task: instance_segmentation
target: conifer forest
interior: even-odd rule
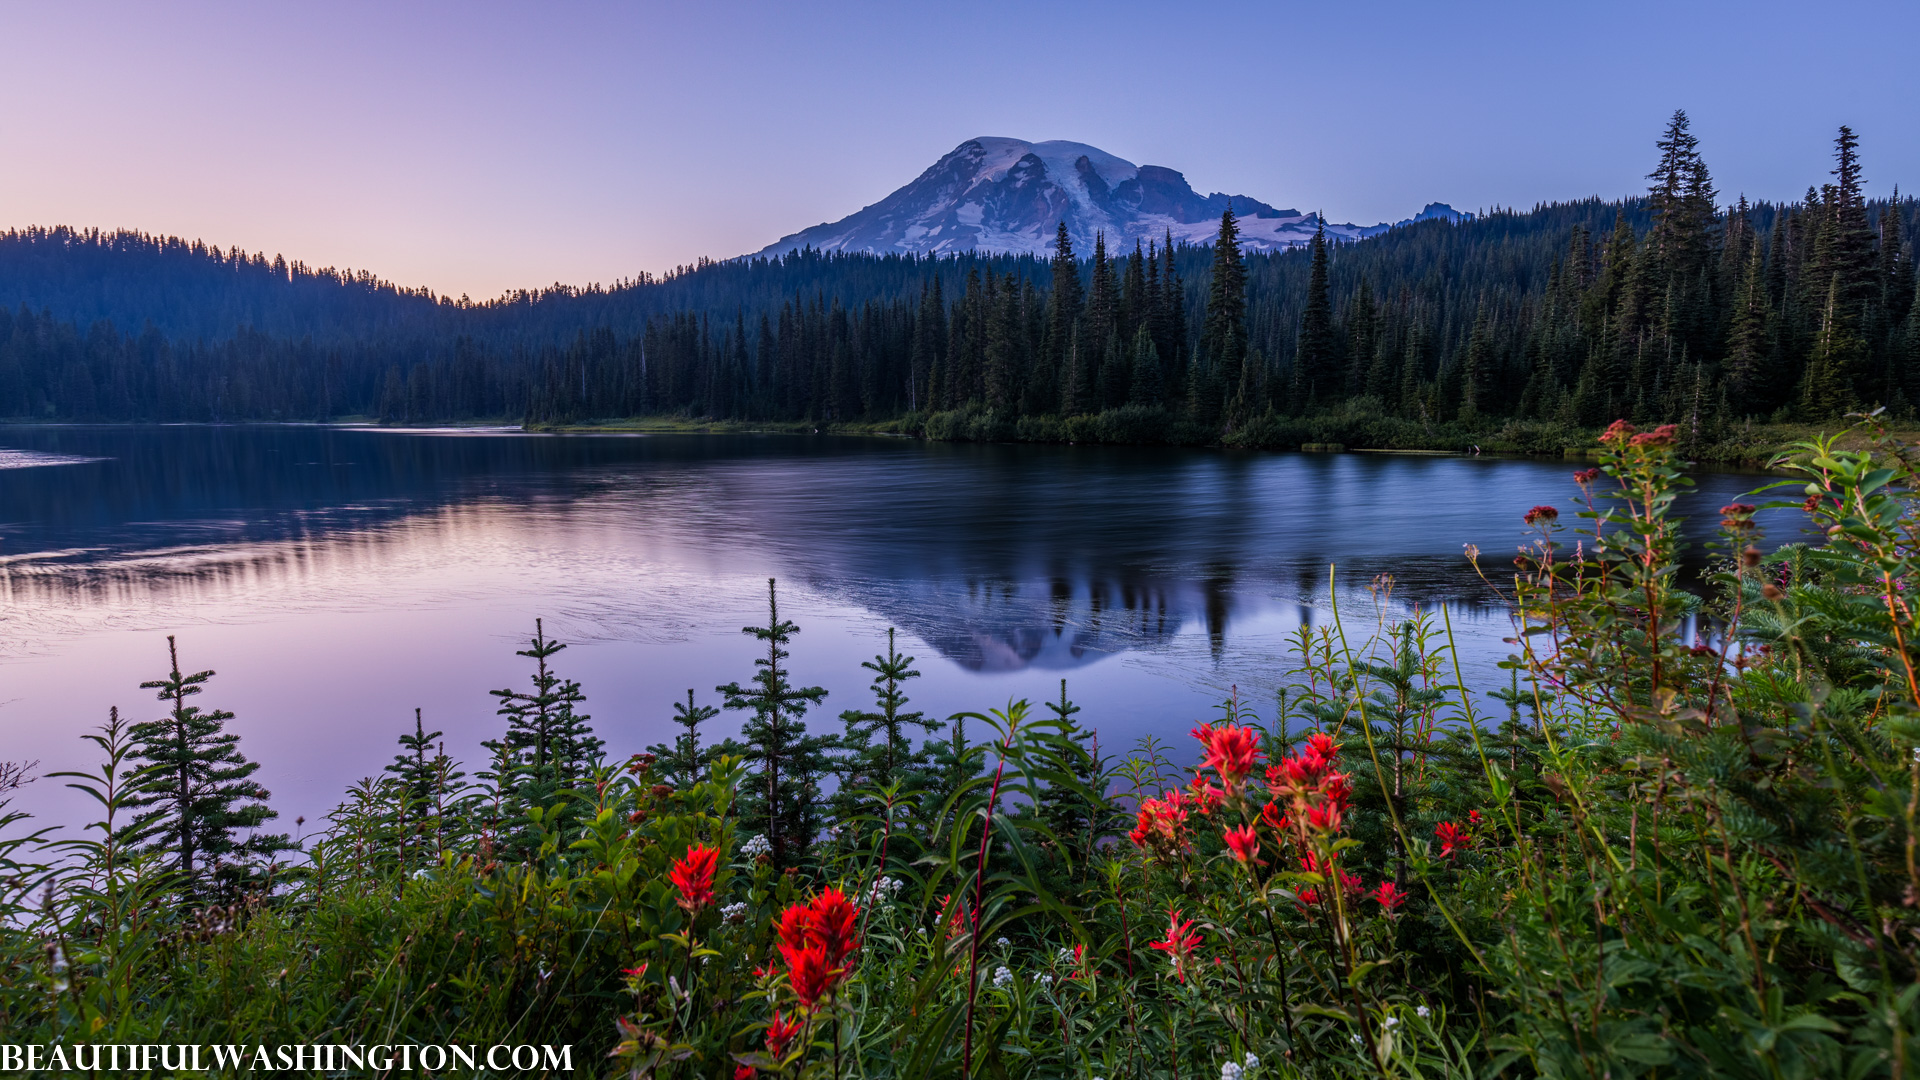
[[[1353,582],[1338,568],[1270,664],[1279,692],[1221,700],[1130,745],[1106,741],[1073,685],[938,716],[907,631],[875,633],[854,694],[829,690],[789,579],[767,578],[732,676],[614,695],[582,677],[551,610],[497,656],[475,754],[413,707],[319,820],[284,817],[228,707],[234,673],[194,625],[154,640],[143,671],[98,673],[127,691],[120,704],[71,722],[90,765],[46,770],[0,747],[0,1055],[31,1045],[50,1074],[233,1076],[287,1044],[353,1049],[317,1074],[773,1080],[1910,1079],[1920,1067],[1920,607],[1920,314],[1913,261],[1914,199],[1867,197],[1862,147],[1840,128],[1830,173],[1791,205],[1727,199],[1678,113],[1658,140],[1647,193],[1418,223],[1358,242],[1243,254],[1228,212],[1215,245],[1058,252],[1054,258],[799,255],[693,265],[659,278],[457,301],[352,274],[142,235],[33,230],[0,236],[0,416],[76,421],[358,420],[582,425],[648,418],[916,433],[929,439],[1570,450],[1557,499],[1510,515],[1516,549],[1464,553],[1496,627],[1497,685],[1474,681],[1452,608],[1410,601],[1392,572]],[[1792,427],[1751,497],[1681,521],[1692,461]],[[151,1044],[232,1050],[209,1070],[170,1056],[124,1071],[104,1055]],[[455,1066],[446,1047],[545,1047],[533,1066]],[[87,821],[59,828],[36,811],[54,786],[85,801]],[[365,1056],[407,1048],[409,1069]]]
[[[1561,451],[1617,418],[1680,424],[1689,454],[1709,454],[1755,423],[1823,422],[1873,406],[1905,418],[1920,397],[1920,330],[1912,247],[1920,203],[1896,193],[1869,199],[1866,153],[1848,128],[1834,139],[1832,169],[1793,203],[1749,202],[1718,187],[1684,112],[1658,138],[1644,195],[1495,210],[1464,222],[1421,221],[1366,240],[1244,255],[1230,211],[1213,246],[1150,243],[1143,249],[1074,251],[1063,226],[1053,259],[973,254],[936,258],[800,253],[693,265],[608,286],[521,291],[478,302],[398,287],[370,276],[134,233],[17,230],[0,236],[0,416],[76,420],[373,420],[398,424],[484,421],[566,426],[646,416],[901,431],[946,439],[1214,444],[1297,449],[1300,444]]]

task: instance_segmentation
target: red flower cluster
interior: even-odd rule
[[[713,884],[719,855],[717,850],[697,844],[689,848],[685,856],[675,862],[668,876],[679,892],[677,904],[690,912],[696,912],[711,904],[714,898]]]
[[[1260,849],[1255,830],[1251,825],[1244,824],[1227,830],[1223,835],[1225,843],[1239,861],[1244,863],[1257,860]]]
[[[1351,793],[1350,777],[1337,771],[1338,748],[1333,739],[1324,733],[1316,733],[1309,737],[1304,747],[1267,769],[1266,776],[1270,793],[1286,799],[1289,804],[1285,812],[1273,805],[1263,812],[1263,820],[1277,829],[1290,827],[1304,841],[1306,832],[1335,833],[1344,828],[1344,815]]]
[[[1150,948],[1167,953],[1173,965],[1173,971],[1177,979],[1184,983],[1187,966],[1194,949],[1202,940],[1201,934],[1193,933],[1194,920],[1181,921],[1181,910],[1173,909],[1169,911],[1170,923],[1164,939],[1150,943]]]
[[[1556,521],[1558,516],[1558,509],[1550,505],[1536,505],[1524,515],[1524,523],[1530,526],[1543,522],[1550,523]]]
[[[1369,895],[1378,902],[1385,911],[1391,913],[1398,909],[1404,902],[1407,896],[1406,892],[1390,881],[1382,881]]]
[[[1154,844],[1183,849],[1187,846],[1187,822],[1191,808],[1206,812],[1205,805],[1196,805],[1200,800],[1190,798],[1178,789],[1163,793],[1163,798],[1148,798],[1141,803],[1135,828],[1130,832],[1129,837],[1136,846],[1145,847]]]
[[[846,978],[846,958],[858,945],[857,934],[858,912],[838,888],[828,888],[808,903],[794,903],[781,914],[778,925],[779,950],[786,967],[790,987],[803,1006],[809,1009]]]
[[[1258,766],[1260,757],[1257,738],[1252,729],[1230,723],[1219,727],[1197,726],[1190,733],[1206,747],[1206,756],[1202,767],[1214,769],[1229,792],[1235,791]]]
[[[1441,842],[1441,855],[1448,858],[1453,858],[1463,851],[1470,850],[1473,845],[1473,839],[1468,830],[1452,822],[1442,822],[1435,828],[1435,835]]]
[[[1722,519],[1721,526],[1730,531],[1745,531],[1754,528],[1752,516],[1757,508],[1751,504],[1733,503],[1721,508]]]
[[[767,1030],[765,1044],[771,1056],[777,1061],[784,1057],[790,1043],[803,1029],[803,1023],[800,1019],[788,1020],[776,1010]]]

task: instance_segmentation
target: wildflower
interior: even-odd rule
[[[1375,901],[1379,903],[1383,910],[1390,913],[1396,911],[1406,900],[1407,894],[1391,881],[1383,881],[1369,894]]]
[[[1255,735],[1251,729],[1233,724],[1218,727],[1198,726],[1191,733],[1206,746],[1206,756],[1202,767],[1214,769],[1229,792],[1235,790],[1256,767],[1260,756]]]
[[[1431,1009],[1424,1004],[1417,1007],[1415,1011],[1418,1017],[1424,1019],[1429,1017]]]
[[[745,1065],[737,1065],[733,1074],[734,1080],[750,1080],[757,1075],[757,1071],[753,1066]]]
[[[1383,1019],[1383,1027],[1389,1031],[1400,1023],[1398,1017],[1388,1016]]]
[[[1010,940],[1003,936],[996,939],[995,945],[1000,948],[1004,949],[1010,946]]]
[[[1210,782],[1197,776],[1193,784],[1193,802],[1201,814],[1211,814],[1225,801],[1225,793],[1219,789],[1212,786]]]
[[[1004,987],[1013,981],[1013,974],[1008,967],[1002,965],[997,967],[992,977],[992,983],[997,988]]]
[[[751,859],[771,853],[771,843],[766,835],[756,835],[743,843],[740,849],[741,853]]]
[[[1175,975],[1184,984],[1187,961],[1191,958],[1193,950],[1202,940],[1201,934],[1193,933],[1194,920],[1181,921],[1181,910],[1174,909],[1169,911],[1170,921],[1166,936],[1161,940],[1150,943],[1150,948],[1168,953]]]
[[[1221,1080],[1243,1080],[1244,1071],[1240,1065],[1232,1061],[1227,1061],[1222,1064],[1220,1072]]]
[[[777,1061],[784,1057],[789,1043],[802,1031],[803,1023],[797,1019],[790,1021],[784,1019],[781,1013],[776,1011],[766,1032],[766,1047],[773,1058]]]
[[[1040,976],[1038,981],[1043,988],[1050,987],[1053,980],[1053,976],[1044,974]]]
[[[1261,823],[1279,833],[1287,833],[1291,828],[1291,823],[1287,815],[1279,809],[1278,804],[1270,801],[1263,808],[1261,814]]]
[[[1320,897],[1316,888],[1308,888],[1296,892],[1296,901],[1302,908],[1310,913],[1312,907],[1317,907],[1320,903]]]
[[[1602,473],[1599,467],[1576,471],[1574,475],[1576,483],[1584,487],[1598,479]]]
[[[834,972],[830,966],[825,947],[815,945],[796,949],[782,944],[780,948],[787,966],[790,986],[803,1005],[810,1008],[830,989]]]
[[[1751,504],[1733,503],[1721,508],[1722,519],[1721,523],[1722,527],[1731,531],[1745,531],[1754,527],[1752,516],[1756,508]]]
[[[796,903],[790,906],[782,912],[777,929],[778,940],[783,947],[800,948],[805,946],[812,913],[808,905]]]
[[[679,889],[678,905],[690,912],[697,912],[712,903],[714,896],[713,885],[719,854],[717,850],[697,844],[689,848],[685,856],[674,863],[668,878]]]
[[[724,905],[721,909],[722,918],[728,922],[739,922],[743,920],[748,906],[745,901]]]
[[[1321,832],[1337,832],[1341,830],[1343,822],[1340,804],[1332,802],[1327,802],[1307,808],[1307,824],[1309,828]]]
[[[1525,523],[1530,526],[1539,523],[1551,523],[1557,520],[1558,514],[1558,509],[1550,505],[1536,505],[1526,512],[1523,519]]]
[[[1075,958],[1073,950],[1066,948],[1060,948],[1056,954],[1056,961],[1063,964],[1068,964],[1073,963]],[[1916,754],[1920,757],[1920,748],[1916,748]]]
[[[1476,809],[1469,811],[1468,818],[1469,826],[1477,826],[1481,820],[1480,812]]]
[[[636,968],[630,968],[622,969],[622,973],[631,979],[636,981],[642,978],[647,970],[648,964],[643,962]]]
[[[1436,827],[1435,835],[1441,842],[1441,855],[1450,858],[1455,857],[1459,852],[1471,849],[1472,841],[1466,830],[1451,822],[1442,822]]]
[[[838,888],[829,888],[816,897],[810,906],[806,936],[809,944],[824,949],[830,967],[840,967],[845,958],[858,944],[855,939],[858,913]]]
[[[1236,859],[1243,863],[1254,861],[1259,854],[1260,848],[1253,826],[1245,824],[1225,831],[1224,840]]]
[[[1261,1061],[1253,1052],[1249,1051],[1244,1055],[1244,1069],[1250,1071],[1259,1067]]]

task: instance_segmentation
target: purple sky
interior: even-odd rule
[[[164,5],[0,2],[7,43],[0,86],[0,228],[37,224],[141,228],[373,272],[401,283],[482,297],[511,287],[610,280],[707,256],[729,257],[878,200],[966,138],[985,134],[1089,142],[1134,162],[1178,168],[1200,192],[1223,190],[1365,223],[1402,217],[1437,199],[1464,209],[1639,190],[1664,117],[1685,106],[1725,196],[1792,197],[1825,178],[1834,127],[1848,122],[1861,134],[1870,195],[1920,185],[1919,5],[1913,3],[1343,4],[877,4]]]

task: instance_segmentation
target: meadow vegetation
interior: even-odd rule
[[[1109,748],[1067,696],[936,720],[910,709],[913,662],[892,641],[869,663],[874,697],[825,733],[822,691],[797,682],[775,592],[751,677],[716,691],[745,721],[741,740],[702,740],[718,710],[688,693],[673,740],[624,759],[609,758],[542,627],[523,651],[534,676],[498,696],[505,728],[469,777],[418,719],[389,767],[354,787],[317,832],[268,833],[271,812],[220,715],[193,707],[211,673],[156,679],[166,716],[134,725],[116,714],[91,736],[100,764],[86,775],[0,770],[0,799],[67,782],[96,799],[99,822],[76,836],[0,811],[0,1026],[9,1041],[53,1043],[571,1043],[577,1074],[682,1077],[1034,1077],[1259,1080],[1299,1077],[1908,1077],[1920,1043],[1920,625],[1911,602],[1920,532],[1915,451],[1867,421],[1847,442],[1816,437],[1790,457],[1780,503],[1803,508],[1812,538],[1763,551],[1753,504],[1724,507],[1707,586],[1682,589],[1673,498],[1685,486],[1675,429],[1613,425],[1562,507],[1534,507],[1513,561],[1468,553],[1513,616],[1505,686],[1464,686],[1444,609],[1410,609],[1376,578],[1370,606],[1298,633],[1276,703],[1229,699],[1178,742]]]

